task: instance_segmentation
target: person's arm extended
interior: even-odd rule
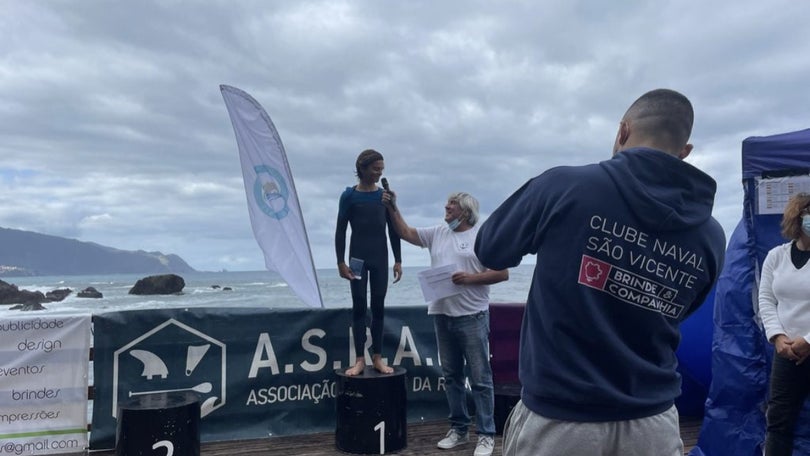
[[[386,207],[393,226],[400,238],[416,246],[423,247],[416,229],[408,225],[404,220],[401,211],[397,209],[394,203],[395,199],[395,193],[391,191],[386,191],[383,196],[383,203]]]
[[[498,270],[492,270],[488,269],[480,273],[458,272],[454,273],[452,277],[453,284],[461,285],[489,285],[508,280],[509,276],[508,269]]]
[[[387,210],[386,213],[386,222],[388,229],[390,243],[395,262],[393,269],[394,278],[393,283],[398,283],[402,276],[401,241],[401,237],[395,228],[391,212]],[[394,206],[394,213],[398,212]]]

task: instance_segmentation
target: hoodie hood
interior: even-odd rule
[[[599,164],[614,182],[628,206],[645,226],[660,231],[678,231],[705,223],[711,216],[716,188],[716,182],[709,176],[689,163],[661,151],[647,148],[632,148],[617,153],[612,159],[604,161]]]

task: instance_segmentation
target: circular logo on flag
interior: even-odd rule
[[[287,203],[289,195],[289,188],[282,174],[275,169],[265,165],[254,167],[257,176],[253,188],[255,201],[260,210],[269,216],[279,220],[287,216],[290,210]]]

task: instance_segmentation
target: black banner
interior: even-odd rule
[[[177,391],[195,391],[201,399],[201,441],[252,439],[335,430],[335,370],[348,368],[353,362],[353,346],[350,328],[351,309],[287,309],[241,308],[229,309],[195,308],[113,312],[94,316],[94,395],[90,449],[105,449],[114,447],[117,408],[143,394]],[[446,418],[447,409],[432,320],[424,306],[386,308],[383,355],[390,365],[407,369],[407,409],[409,422]]]

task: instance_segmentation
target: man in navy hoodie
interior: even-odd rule
[[[702,304],[721,271],[726,241],[722,228],[711,215],[716,187],[714,179],[683,160],[693,149],[688,142],[693,122],[693,109],[688,99],[678,92],[660,88],[644,94],[630,106],[620,123],[611,159],[592,165],[553,168],[528,181],[502,204],[479,229],[474,252],[487,268],[499,270],[517,266],[525,254],[537,254],[536,266],[522,324],[519,373],[522,386],[521,400],[515,407],[504,432],[504,455],[564,455],[683,456],[675,399],[680,393],[681,380],[677,370],[676,350],[680,340],[679,324]]]

